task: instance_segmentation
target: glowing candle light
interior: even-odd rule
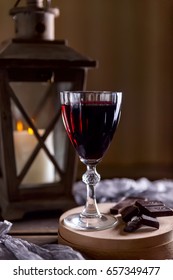
[[[16,128],[17,130],[13,132],[14,138],[14,144],[16,160],[17,172],[19,174],[24,166],[26,162],[36,146],[38,142],[36,138],[32,129],[33,128],[28,128],[27,130],[23,130],[23,124],[20,120],[19,122],[18,120]],[[24,178],[22,182],[22,184],[40,184],[52,182],[54,181],[55,174],[55,170],[53,165],[43,149],[41,149],[32,164]],[[53,133],[50,133],[45,142],[45,143],[51,154],[54,154],[53,137]],[[45,131],[44,129],[39,129],[38,131],[39,135],[43,135]]]

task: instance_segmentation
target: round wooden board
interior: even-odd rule
[[[59,228],[59,243],[65,244],[70,246],[86,254],[91,258],[102,259],[158,259],[173,258],[173,216],[166,217],[162,217],[158,218],[160,225],[160,229],[155,229],[148,227],[144,226],[139,229],[135,232],[131,233],[127,233],[123,232],[124,224],[122,221],[120,216],[117,216],[118,222],[113,228],[100,231],[77,231],[68,227],[64,225],[63,220],[65,217],[73,213],[81,212],[82,207],[77,207],[66,212],[60,217]],[[116,203],[105,203],[103,204],[99,204],[99,208],[102,213],[109,213],[109,209]]]

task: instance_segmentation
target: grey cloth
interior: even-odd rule
[[[151,200],[159,200],[165,203],[169,207],[173,208],[173,180],[166,180],[168,179],[161,180],[151,181],[146,178],[141,178],[137,180],[130,179],[126,178],[117,178],[110,180],[103,180],[98,183],[96,189],[96,196],[97,202],[116,202],[123,198],[125,198],[129,196],[134,197],[143,197],[147,198]],[[74,184],[73,193],[77,204],[82,205],[86,202],[86,188],[83,182],[80,181]]]
[[[37,245],[18,238],[13,238],[12,236],[8,235],[8,233],[12,225],[13,224],[9,222],[5,220],[6,221],[0,222],[0,260],[12,260],[16,259],[21,260],[82,260],[84,259],[82,255],[68,246],[57,244],[47,244],[43,246],[39,246]]]

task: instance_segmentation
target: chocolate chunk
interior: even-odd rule
[[[139,209],[141,213],[152,217],[170,216],[172,216],[173,214],[173,210],[170,208],[166,206],[161,202],[151,201],[136,201],[135,204]]]
[[[120,209],[121,209],[128,206],[133,205],[138,198],[138,202],[139,201],[145,200],[141,197],[130,197],[130,196],[126,198],[122,200],[121,200],[114,205],[114,206],[110,208],[110,213],[114,215],[118,214]]]
[[[155,217],[170,216],[172,216],[173,214],[173,212],[171,208],[164,206],[166,205],[161,206],[157,205],[159,206],[149,207],[145,207],[145,208],[148,212],[151,215],[149,216]]]
[[[120,210],[120,213],[122,217],[122,220],[125,222],[129,222],[132,218],[132,217],[136,216],[140,213],[139,208],[135,205],[132,205],[128,206]]]
[[[165,204],[161,201],[153,200],[139,200],[141,201],[137,200],[135,204],[136,204],[137,206],[138,202],[145,207],[145,206],[150,207],[163,205]]]
[[[143,214],[141,217],[142,218],[141,221],[142,225],[147,225],[145,226],[153,227],[159,229],[159,223],[157,219],[153,217],[147,216]]]
[[[134,217],[131,221],[130,220],[124,228],[124,231],[127,232],[133,232],[137,230],[137,229],[141,227],[142,223],[141,222],[142,218],[140,217],[136,217],[138,216]]]
[[[151,216],[142,215],[141,216],[137,216],[133,218],[132,219],[132,220],[128,222],[126,226],[124,227],[124,231],[127,232],[133,232],[140,228],[143,224],[144,225],[158,229],[159,229],[159,223],[156,218],[150,217]]]
[[[117,215],[119,212],[119,207],[118,209],[117,205],[114,206],[110,208],[110,213],[113,215]]]

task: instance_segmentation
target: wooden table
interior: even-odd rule
[[[54,243],[58,243],[58,222],[59,218],[62,213],[61,213],[57,211],[51,211],[49,212],[33,213],[24,217],[22,220],[12,221],[11,221],[13,225],[9,233],[10,234],[14,237],[21,238],[39,245]]]

